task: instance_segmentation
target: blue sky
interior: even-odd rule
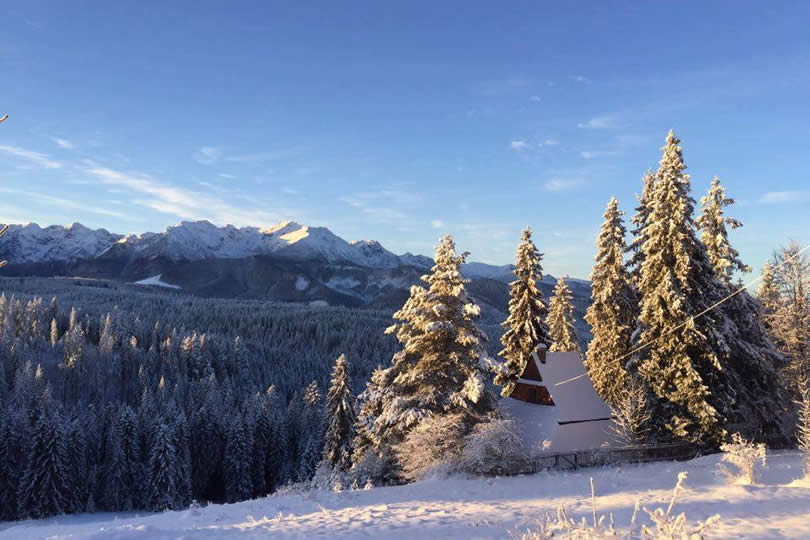
[[[810,182],[807,163],[810,80],[810,3],[804,2],[302,2],[5,2],[0,11],[0,112],[12,115],[0,128],[0,222],[79,223],[123,233],[161,230],[182,220],[208,219],[217,224],[268,225],[285,219],[325,226],[347,239],[377,239],[394,252],[430,253],[440,234],[451,231],[472,260],[511,263],[521,227],[531,224],[548,273],[587,277],[602,212],[612,194],[631,215],[643,172],[658,163],[660,146],[671,127],[682,140],[697,199],[716,174],[739,202],[732,211],[746,226],[732,236],[745,261],[758,269],[773,247],[793,239],[807,244],[810,225]]]

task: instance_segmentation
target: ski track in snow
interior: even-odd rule
[[[709,538],[810,538],[810,482],[793,482],[801,473],[801,459],[797,452],[770,453],[768,466],[757,486],[730,485],[717,473],[718,455],[709,456],[686,462],[669,462],[588,469],[571,472],[548,472],[509,478],[465,478],[433,479],[405,486],[338,492],[315,491],[281,495],[239,503],[152,514],[95,514],[68,516],[9,524],[0,533],[0,539],[61,538],[82,539],[168,539],[191,538],[211,539],[290,538],[386,538],[407,539],[458,538],[468,540],[483,538],[508,538],[510,529],[564,505],[572,518],[590,517],[589,476],[595,479],[598,514],[614,513],[617,527],[627,527],[637,497],[650,509],[667,506],[679,471],[689,471],[685,492],[680,496],[674,513],[685,512],[691,524],[719,512],[722,521]]]

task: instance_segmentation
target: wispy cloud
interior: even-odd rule
[[[103,184],[123,187],[133,192],[148,196],[133,199],[133,203],[164,213],[176,216],[182,219],[199,220],[206,219],[216,223],[240,225],[266,225],[280,220],[283,216],[261,209],[253,209],[238,207],[228,203],[219,197],[214,197],[192,190],[166,184],[151,176],[140,172],[123,172],[94,164],[90,164],[84,172],[94,177]]]
[[[559,144],[559,140],[552,138],[546,138],[537,145],[541,147],[555,146]]]
[[[607,150],[595,150],[593,151],[581,151],[580,154],[583,159],[589,160],[602,157],[608,157],[617,155],[618,153],[617,151]]]
[[[589,129],[611,129],[620,127],[618,120],[615,115],[603,115],[594,117],[584,122],[578,124],[578,128]]]
[[[219,148],[211,146],[204,146],[193,154],[194,159],[199,163],[205,165],[210,165],[216,163],[222,157],[222,152]]]
[[[530,101],[537,103],[541,102],[541,97],[537,95],[533,95],[529,97]]]
[[[570,80],[584,84],[591,84],[592,82],[590,79],[584,76],[580,75],[576,75],[574,76],[570,76],[569,78]]]
[[[810,191],[777,191],[775,192],[767,192],[763,194],[759,200],[759,202],[769,204],[783,204],[810,201]]]
[[[431,227],[437,229],[439,229],[445,226],[444,222],[440,220],[432,220],[431,223]]]
[[[420,201],[420,197],[412,191],[398,185],[390,185],[378,190],[355,193],[341,197],[338,199],[372,218],[382,221],[398,221],[409,220],[411,216],[403,210],[415,205]]]
[[[284,148],[276,150],[254,153],[238,155],[228,155],[223,158],[224,161],[241,163],[248,162],[254,162],[269,161],[293,157],[300,154],[304,151],[304,147],[297,147]]]
[[[52,159],[46,154],[38,152],[27,150],[16,146],[0,145],[0,151],[29,161],[47,169],[57,169],[62,167],[62,163]]]
[[[51,137],[51,139],[55,144],[64,149],[72,149],[76,148],[76,144],[70,140],[57,137]]]
[[[580,187],[584,184],[584,180],[580,178],[567,178],[555,177],[548,180],[544,183],[544,188],[548,191],[554,192],[569,191]]]
[[[510,142],[510,147],[515,150],[524,150],[528,147],[528,143],[527,143],[523,140],[514,140]]]
[[[104,208],[86,204],[84,201],[75,201],[64,198],[41,193],[23,190],[0,188],[0,192],[22,196],[43,204],[67,210],[79,210],[101,215],[120,218],[130,220],[134,219],[123,213]]]

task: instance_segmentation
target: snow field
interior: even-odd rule
[[[797,452],[771,453],[759,484],[751,486],[731,485],[717,473],[720,455],[707,456],[686,462],[669,462],[497,478],[436,478],[403,486],[336,492],[308,491],[276,495],[251,501],[155,514],[98,514],[65,516],[35,521],[17,522],[0,531],[0,539],[63,538],[88,539],[271,538],[382,538],[405,539],[462,538],[466,540],[509,537],[509,531],[563,505],[574,519],[591,516],[589,477],[594,477],[598,514],[614,513],[617,528],[627,527],[637,498],[650,509],[667,506],[679,471],[688,471],[686,489],[676,502],[675,513],[685,512],[690,523],[720,514],[722,522],[711,531],[710,538],[810,538],[810,482],[794,480],[801,475],[801,459]]]

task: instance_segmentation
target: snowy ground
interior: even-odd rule
[[[301,495],[282,495],[247,502],[156,514],[99,514],[71,516],[11,524],[0,531],[0,539],[59,538],[169,539],[184,538],[313,538],[461,538],[468,540],[483,538],[509,538],[508,530],[525,520],[553,510],[562,502],[572,517],[590,516],[588,478],[594,477],[599,513],[614,512],[617,525],[627,525],[637,497],[651,509],[666,505],[679,471],[688,471],[687,489],[679,500],[675,511],[685,511],[689,521],[702,520],[719,512],[723,520],[711,538],[810,538],[810,483],[799,484],[792,481],[800,474],[800,457],[795,451],[771,454],[759,486],[730,485],[716,474],[719,457],[715,455],[679,463],[665,463],[582,470],[568,473],[554,472],[519,477],[431,480],[405,486],[341,492],[311,492]]]
[[[157,275],[136,282],[133,284],[140,285],[152,285],[157,286],[174,289],[180,289],[181,287],[164,282],[161,280],[162,274]]]

